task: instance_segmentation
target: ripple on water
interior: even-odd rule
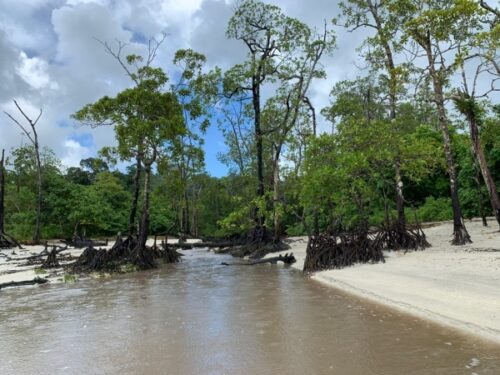
[[[52,285],[36,288],[2,291],[0,309],[0,374],[67,373],[75,374],[94,373],[110,374],[165,373],[188,374],[374,374],[497,374],[500,367],[499,347],[360,300],[303,277],[301,273],[281,267],[222,267],[220,263],[232,259],[225,256],[214,256],[203,251],[189,251],[181,264],[168,266],[149,272],[124,275],[110,280],[81,280],[75,285]]]

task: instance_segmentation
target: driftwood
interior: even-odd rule
[[[220,264],[223,265],[227,266],[234,265],[251,265],[249,266],[268,263],[271,264],[276,264],[279,262],[283,262],[283,263],[288,265],[292,264],[296,262],[296,260],[293,254],[293,253],[288,254],[287,252],[286,254],[275,257],[267,258],[265,259],[253,260],[245,262],[229,263],[224,262]]]
[[[176,244],[170,245],[175,247],[184,249],[201,248],[217,248],[216,253],[228,253],[236,257],[243,257],[248,256],[252,259],[262,259],[265,255],[290,249],[290,247],[279,239],[275,239],[269,231],[267,231],[265,227],[256,227],[249,232],[247,236],[239,237],[235,237],[221,241],[208,241],[199,243],[185,244]]]
[[[290,247],[279,239],[274,238],[272,234],[264,227],[257,226],[250,231],[246,236],[233,237],[225,240],[218,241],[212,238],[205,239],[206,241],[195,243],[185,243],[169,244],[169,246],[187,250],[197,248],[207,248],[212,249],[217,248],[216,253],[228,253],[236,257],[243,257],[248,256],[252,259],[262,259],[265,255],[290,249]]]
[[[35,278],[31,280],[21,281],[14,281],[0,284],[0,289],[2,289],[8,287],[22,286],[40,284],[44,284],[48,282],[48,280],[44,278],[36,277]]]
[[[46,241],[44,250],[38,254],[33,255],[26,257],[10,258],[9,256],[8,260],[23,261],[28,261],[28,265],[34,264],[40,262],[40,258],[42,258],[49,255],[50,253],[51,252],[55,252],[56,255],[64,251],[68,250],[68,246],[67,245],[63,247],[58,245],[49,245]],[[50,251],[48,250],[49,246],[53,249]]]
[[[62,242],[69,246],[77,248],[84,248],[91,247],[108,246],[108,240],[102,241],[98,241],[81,237],[75,236],[74,238],[70,239],[63,240]]]

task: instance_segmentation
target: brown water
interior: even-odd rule
[[[80,281],[72,285],[51,285],[32,288],[3,290],[0,294],[0,374],[302,374],[500,374],[500,347],[398,313],[344,294],[302,276],[300,272],[276,266],[233,267],[219,266],[226,257],[210,255],[200,250],[188,253],[182,264],[167,266],[150,272],[127,275],[109,280]]]

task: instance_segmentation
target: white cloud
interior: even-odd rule
[[[83,146],[75,140],[70,139],[63,141],[63,145],[65,153],[61,160],[62,164],[67,167],[79,166],[80,161],[85,158],[91,156],[91,152],[88,148]]]
[[[35,89],[49,88],[54,90],[58,88],[58,82],[52,81],[48,73],[48,63],[42,59],[37,57],[29,58],[25,52],[21,52],[20,55],[21,63],[18,69],[18,73],[23,80],[30,85]]]
[[[84,129],[76,128],[69,116],[84,105],[93,102],[104,95],[113,95],[130,85],[130,81],[118,64],[94,38],[112,43],[117,39],[128,43],[124,54],[145,52],[145,46],[140,41],[165,31],[169,34],[157,58],[157,63],[167,70],[172,71],[171,61],[177,48],[192,48],[207,55],[209,65],[227,68],[243,59],[247,52],[242,42],[227,40],[225,34],[227,23],[234,10],[234,1],[221,0],[23,0],[19,1],[0,1],[0,77],[2,81],[0,88],[0,108],[7,108],[13,112],[12,99],[19,99],[30,113],[37,113],[40,107],[44,112],[38,127],[41,144],[52,148],[65,164],[77,166],[80,157],[93,155],[103,146],[116,144],[112,128]],[[328,103],[328,95],[333,82],[340,79],[354,78],[356,54],[353,49],[360,43],[360,36],[344,33],[339,40],[339,50],[323,62],[329,74],[328,81],[316,81],[311,88],[311,96],[318,111]],[[336,15],[336,2],[329,0],[273,0],[287,13],[319,28]],[[0,148],[17,147],[20,143],[19,130],[4,116],[0,122]],[[92,132],[94,144],[83,146],[71,137],[86,132]]]

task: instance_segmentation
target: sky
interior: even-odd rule
[[[50,147],[66,167],[77,166],[82,158],[95,156],[102,147],[116,144],[111,126],[94,129],[80,126],[69,116],[86,104],[91,103],[105,95],[111,96],[130,86],[130,80],[116,61],[108,54],[96,39],[112,44],[117,40],[129,43],[125,53],[142,53],[145,47],[140,43],[163,32],[168,33],[155,62],[171,74],[176,74],[171,62],[176,49],[191,48],[206,55],[209,67],[218,66],[224,70],[244,60],[246,52],[242,42],[227,39],[225,35],[227,23],[235,8],[234,1],[227,0],[0,0],[0,149],[10,150],[28,142],[19,129],[2,111],[6,111],[22,120],[13,104],[14,98],[30,116],[35,118],[41,108],[44,112],[37,126],[41,145]],[[329,77],[325,80],[313,82],[310,98],[318,110],[329,104],[329,92],[336,81],[355,78],[358,73],[358,54],[355,49],[362,41],[363,35],[337,30],[337,51],[322,61]],[[312,27],[320,28],[338,14],[337,2],[333,0],[272,0],[267,2],[280,6],[287,15],[297,18]],[[206,169],[213,177],[227,174],[227,168],[217,160],[217,154],[225,150],[224,139],[214,123],[205,135]],[[320,120],[320,126],[327,126],[325,122]]]

